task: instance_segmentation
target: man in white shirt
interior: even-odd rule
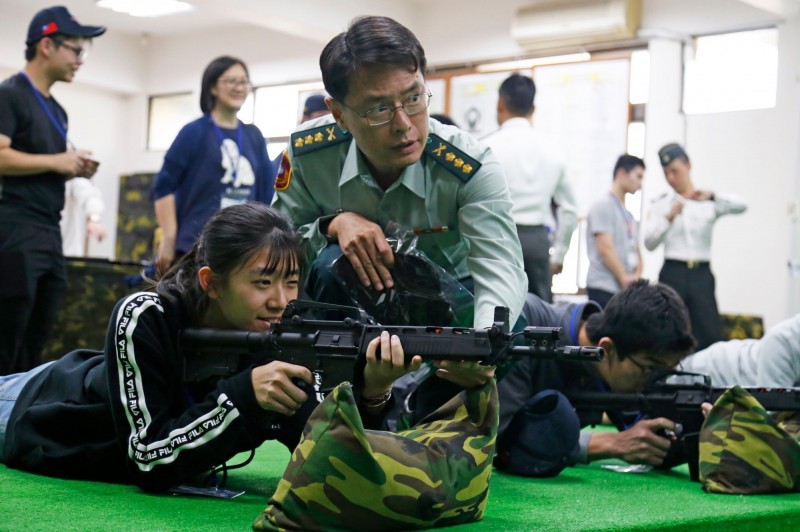
[[[492,149],[502,166],[508,182],[510,194],[513,202],[512,213],[522,248],[525,272],[528,278],[528,290],[548,302],[552,301],[551,287],[553,273],[560,273],[573,231],[577,225],[577,205],[574,192],[568,177],[565,163],[557,154],[558,150],[545,139],[531,124],[534,110],[535,84],[531,78],[518,74],[512,74],[500,85],[497,109],[497,121],[501,128],[483,139]],[[558,205],[556,233],[552,241],[553,251],[550,256],[551,240],[547,223],[551,218],[551,204],[553,200]]]
[[[744,212],[747,207],[743,200],[733,195],[721,194],[695,188],[690,177],[691,166],[688,156],[681,146],[675,143],[666,145],[659,150],[659,157],[667,181],[674,191],[656,199],[652,205],[645,234],[645,246],[652,251],[663,243],[665,260],[659,276],[659,281],[669,285],[677,291],[684,301],[689,311],[693,334],[697,341],[697,349],[701,350],[721,339],[721,324],[715,296],[715,279],[710,268],[711,244],[713,225],[720,216],[727,214],[738,214]]]
[[[65,204],[61,216],[61,224],[62,244],[64,255],[70,257],[83,257],[88,255],[88,243],[90,238],[94,238],[99,242],[103,240],[106,234],[102,222],[102,217],[105,207],[101,190],[92,183],[88,178],[76,177],[66,182],[65,193]]]

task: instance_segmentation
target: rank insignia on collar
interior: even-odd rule
[[[477,173],[482,164],[440,137],[434,134],[431,134],[425,148],[425,152],[437,162],[443,166],[465,183],[469,181],[475,173]]]
[[[343,131],[334,123],[311,129],[293,133],[290,140],[294,156],[298,156],[341,143],[352,139],[352,135],[348,132]]]

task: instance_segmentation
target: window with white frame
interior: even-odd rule
[[[151,96],[149,100],[148,119],[147,149],[153,151],[164,151],[168,149],[183,126],[198,115],[198,103],[191,92],[185,93]]]
[[[182,127],[200,116],[198,97],[194,92],[151,96],[149,100],[148,123],[147,150],[152,151],[167,151]],[[236,116],[245,123],[253,123],[253,96],[251,93]]]
[[[255,102],[253,113],[253,122],[257,125],[269,142],[268,147],[269,157],[274,159],[284,150],[291,134],[296,128],[302,117],[302,112],[305,101],[311,95],[324,93],[323,83],[319,82],[313,82],[259,87],[254,90]]]
[[[693,40],[694,47],[687,47],[687,59],[685,63],[683,110],[688,114],[697,114],[773,108],[776,102],[778,58],[778,30],[774,28],[763,29],[697,37]]]

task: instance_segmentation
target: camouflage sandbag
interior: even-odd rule
[[[784,429],[783,423],[776,422],[764,408],[745,390],[737,386],[726,391],[717,401],[705,420],[699,436],[699,478],[706,491],[717,493],[740,494],[761,494],[800,491],[800,443]]]
[[[254,530],[405,530],[454,525],[481,520],[487,500],[492,459],[498,425],[498,399],[495,381],[491,380],[483,388],[462,392],[411,429],[397,433],[364,429],[349,382],[339,385],[312,413],[284,474],[266,509],[254,520]]]

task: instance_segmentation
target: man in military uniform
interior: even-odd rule
[[[715,294],[715,279],[710,267],[711,245],[713,225],[721,215],[743,213],[747,207],[743,200],[731,194],[724,194],[695,188],[690,175],[691,164],[685,150],[679,144],[671,143],[659,149],[659,158],[667,181],[674,192],[666,194],[655,200],[648,218],[644,241],[647,249],[651,251],[663,243],[665,260],[658,279],[675,289],[684,301],[689,311],[693,334],[697,341],[697,349],[701,350],[722,339],[721,324]]]
[[[330,41],[319,57],[323,80],[329,96],[326,101],[332,115],[300,125],[284,155],[276,182],[276,207],[291,216],[307,246],[312,265],[306,290],[315,300],[342,303],[348,297],[330,273],[329,264],[343,252],[363,284],[381,292],[392,287],[393,252],[386,238],[387,228],[396,225],[419,234],[418,249],[475,292],[475,327],[492,325],[495,305],[510,307],[512,321],[518,317],[527,289],[519,242],[511,213],[511,203],[504,175],[492,152],[467,134],[429,120],[428,107],[431,96],[424,79],[426,60],[421,45],[411,31],[390,18],[369,16],[355,19],[347,30]]]

